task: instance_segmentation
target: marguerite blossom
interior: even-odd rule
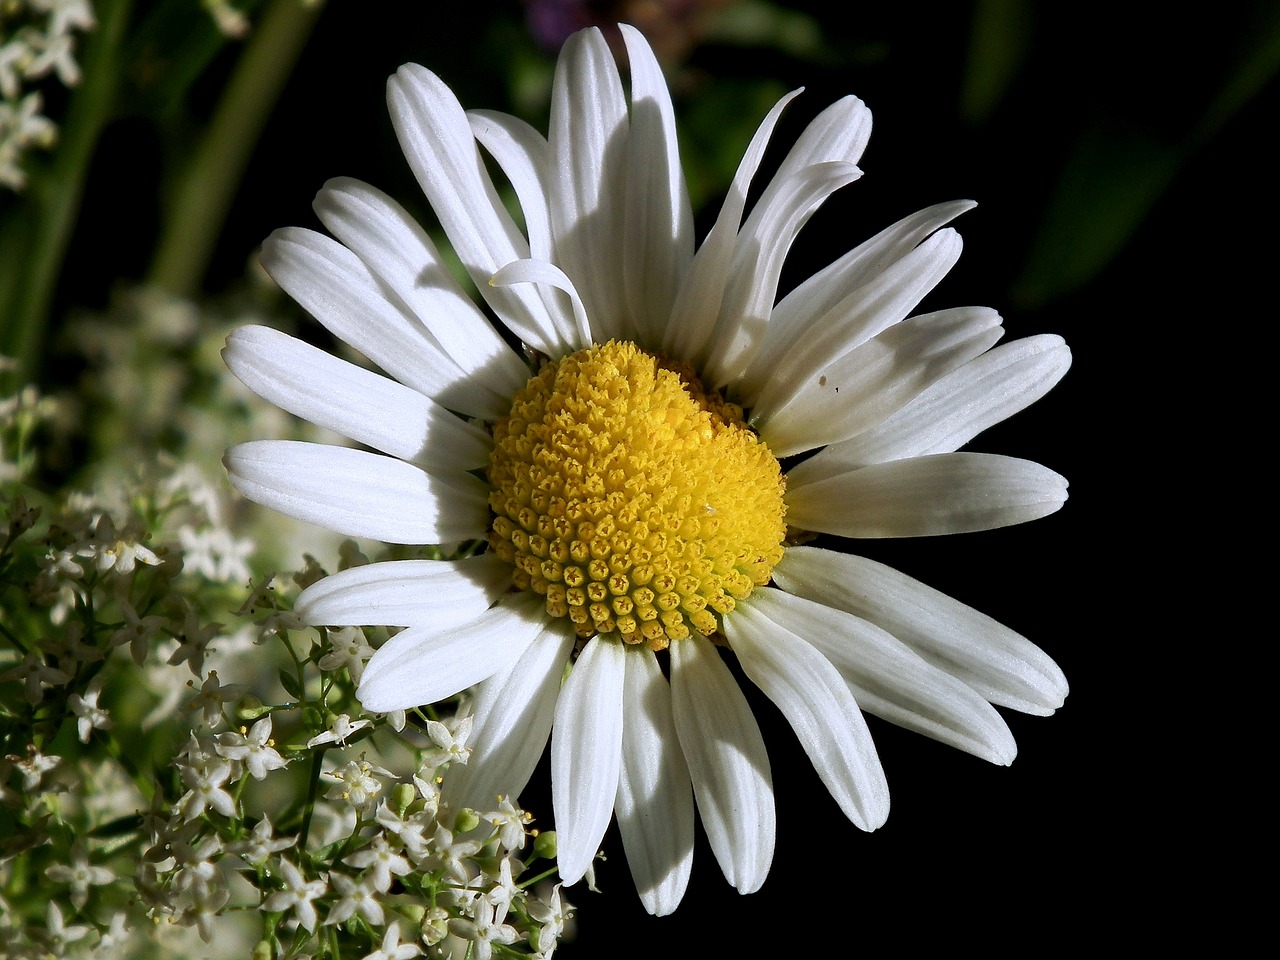
[[[1003,765],[1015,756],[1013,737],[994,705],[1049,715],[1068,692],[1057,665],[1021,636],[926,586],[868,559],[801,544],[816,532],[851,538],[907,537],[984,530],[1043,517],[1062,506],[1067,482],[1044,466],[958,448],[1044,394],[1070,365],[1061,338],[1041,335],[995,348],[1002,321],[985,307],[912,313],[958,258],[961,239],[947,224],[972,204],[935,205],[892,225],[779,298],[779,271],[797,231],[831,193],[857,179],[871,114],[854,96],[830,105],[806,128],[748,212],[747,192],[788,95],[768,114],[750,145],[713,227],[696,250],[669,94],[652,52],[638,31],[623,26],[628,69],[621,73],[599,31],[583,31],[566,42],[556,70],[548,136],[510,115],[464,110],[440,77],[410,64],[388,81],[391,118],[412,169],[485,304],[476,304],[454,280],[428,234],[394,200],[363,182],[330,180],[314,205],[333,238],[305,228],[280,229],[264,244],[263,264],[281,286],[333,333],[384,370],[386,377],[263,326],[236,330],[224,351],[229,367],[260,396],[367,449],[267,440],[235,446],[226,457],[233,484],[249,498],[345,535],[405,544],[483,543],[485,550],[455,561],[407,560],[354,566],[309,586],[295,609],[310,624],[403,627],[366,664],[357,695],[371,712],[405,709],[475,688],[469,763],[452,766],[442,800],[454,810],[520,794],[550,738],[559,871],[566,885],[585,877],[614,813],[643,904],[658,915],[675,909],[690,877],[696,807],[724,876],[744,894],[760,888],[773,858],[775,810],[765,742],[726,655],[777,704],[844,814],[865,831],[883,824],[889,793],[864,710]],[[505,173],[522,210],[522,229],[500,201],[481,150]]]

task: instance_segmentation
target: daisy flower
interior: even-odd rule
[[[389,79],[389,108],[403,151],[483,305],[458,286],[426,231],[386,194],[353,179],[330,180],[314,207],[333,237],[299,227],[276,231],[263,246],[264,267],[303,307],[386,376],[264,327],[243,327],[228,338],[226,363],[252,390],[284,409],[352,439],[360,448],[282,441],[245,442],[226,454],[232,484],[250,499],[345,535],[403,544],[483,543],[483,551],[456,561],[408,560],[355,566],[309,586],[295,608],[312,625],[403,627],[369,659],[357,692],[366,710],[383,713],[441,700],[475,685],[470,763],[451,768],[442,798],[455,810],[520,793],[550,738],[560,878],[569,885],[584,877],[615,812],[632,874],[648,911],[669,914],[685,893],[694,845],[695,808],[725,877],[744,894],[760,888],[772,859],[776,824],[769,763],[758,724],[727,662],[728,656],[777,705],[844,814],[865,831],[885,822],[890,795],[863,711],[1006,765],[1016,746],[995,705],[1046,715],[1062,704],[1068,687],[1056,664],[1027,640],[963,604],[874,561],[803,544],[819,533],[858,539],[982,531],[1054,513],[1067,497],[1064,478],[1031,462],[958,449],[1048,391],[1071,362],[1061,338],[1041,335],[998,347],[1000,316],[985,307],[912,313],[958,258],[961,240],[947,224],[972,204],[935,205],[892,225],[779,298],[779,273],[793,238],[828,195],[857,179],[871,115],[854,96],[831,105],[807,126],[748,212],[746,194],[788,95],[770,111],[750,144],[712,229],[696,249],[669,94],[654,55],[638,31],[623,26],[628,81],[596,29],[574,34],[558,59],[548,136],[500,112],[465,111],[440,77],[411,64]],[[482,149],[514,188],[524,226],[501,203]]]

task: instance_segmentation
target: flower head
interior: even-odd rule
[[[233,484],[250,498],[343,534],[405,544],[484,543],[484,552],[455,561],[409,560],[353,566],[307,587],[295,612],[313,625],[402,627],[365,665],[357,694],[368,711],[388,712],[440,700],[476,684],[468,763],[451,765],[441,803],[483,810],[523,789],[550,735],[559,871],[565,884],[585,877],[614,811],[642,901],[655,914],[674,910],[690,876],[696,806],[724,875],[743,893],[758,889],[772,861],[775,814],[765,742],[725,654],[780,707],[830,792],[853,823],[871,831],[888,816],[888,789],[863,710],[1001,764],[1014,757],[1013,737],[992,704],[1044,715],[1063,703],[1067,684],[1055,664],[1022,637],[944,595],[871,560],[802,544],[817,533],[853,538],[907,537],[988,529],[1042,517],[1062,506],[1066,481],[1038,464],[958,449],[1048,391],[1070,364],[1061,338],[1044,335],[998,347],[1000,316],[984,307],[912,313],[958,258],[961,240],[947,224],[972,204],[938,204],[894,224],[779,298],[781,264],[800,227],[831,193],[857,179],[871,115],[857,98],[840,99],[811,122],[747,213],[747,193],[788,94],[761,123],[712,228],[696,251],[669,95],[653,53],[637,30],[623,27],[630,89],[599,32],[587,29],[567,41],[556,71],[549,136],[508,115],[465,111],[436,75],[409,64],[389,80],[389,108],[404,151],[440,223],[496,323],[456,283],[427,233],[392,198],[356,180],[330,180],[315,207],[334,239],[302,228],[277,231],[264,246],[264,266],[301,305],[390,376],[382,376],[262,326],[236,330],[224,351],[229,368],[263,397],[368,449],[275,441],[244,443],[226,455]],[[505,173],[522,207],[523,230],[501,204],[480,149]],[[502,917],[480,911],[461,934],[479,945],[503,941]],[[458,844],[444,831],[433,855],[452,865]],[[547,954],[559,930],[548,916]]]

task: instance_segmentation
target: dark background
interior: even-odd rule
[[[839,193],[809,224],[792,253],[783,285],[798,281],[892,221],[936,201],[971,197],[980,205],[956,224],[966,239],[965,255],[924,307],[987,304],[1003,313],[1008,339],[1049,331],[1064,335],[1075,353],[1072,371],[1046,399],[976,440],[971,448],[1037,460],[1069,477],[1072,497],[1060,513],[1029,525],[968,536],[855,545],[1018,629],[1057,659],[1073,686],[1065,707],[1050,719],[1007,715],[1021,750],[1011,769],[1000,768],[870,719],[893,795],[889,823],[870,836],[849,825],[821,785],[780,714],[747,683],[771,755],[779,821],[774,869],[761,892],[743,899],[724,882],[701,833],[689,892],[674,918],[649,918],[635,897],[615,830],[609,831],[596,895],[575,887],[579,937],[557,956],[702,955],[694,937],[706,935],[732,955],[827,956],[888,943],[900,950],[943,940],[1018,952],[1101,931],[1111,917],[1133,931],[1130,897],[1176,872],[1183,847],[1173,841],[1202,800],[1206,734],[1188,713],[1212,678],[1179,673],[1212,669],[1214,644],[1194,623],[1199,567],[1212,565],[1217,514],[1231,512],[1199,475],[1221,438],[1221,372],[1234,367],[1254,316],[1254,261],[1275,245],[1250,233],[1274,219],[1271,132],[1279,103],[1270,68],[1275,4],[1226,4],[1177,19],[1161,4],[1118,18],[1111,4],[860,4],[832,19],[817,2],[787,4],[820,26],[818,53],[706,39],[674,64],[680,117],[701,164],[716,124],[689,120],[714,92],[731,104],[756,103],[761,80],[808,88],[781,123],[773,142],[786,146],[820,108],[848,92],[864,98],[876,117],[862,180]],[[516,65],[550,61],[525,30],[524,9],[514,3],[333,5],[325,11],[254,154],[204,283],[211,294],[237,283],[256,246],[275,226],[316,224],[309,201],[326,178],[343,174],[369,180],[427,216],[384,109],[384,78],[403,62],[418,61],[439,73],[469,106],[509,109]],[[105,302],[114,278],[143,275],[170,135],[126,117],[107,131],[67,266],[83,282],[58,294],[66,306]],[[234,59],[229,49],[188,104],[196,119]],[[551,827],[546,761],[523,803]],[[769,102],[751,115],[723,117],[728,136],[748,135]],[[978,77],[1002,67],[1008,78],[984,98]]]

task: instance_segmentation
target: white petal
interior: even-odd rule
[[[846,441],[828,447],[788,472],[788,484],[798,486],[869,464],[957,450],[983,430],[1011,416],[1046,394],[1070,368],[1071,354],[1061,337],[1045,334],[999,346],[941,378],[877,426]]]
[[[830,161],[838,161],[857,164],[869,140],[872,126],[871,112],[861,100],[849,94],[829,106],[810,122],[787,154],[761,198],[762,206],[770,200],[770,192],[783,182],[809,166]]]
[[[378,649],[367,665],[355,695],[368,712],[384,713],[441,701],[489,677],[519,659],[546,623],[545,601],[533,593],[512,594],[465,626],[438,631],[432,626],[410,627],[393,636]]]
[[[692,863],[694,846],[694,802],[689,772],[682,753],[672,713],[671,690],[653,652],[644,646],[627,651],[624,695],[626,706],[622,747],[622,764],[615,808],[629,867],[645,908],[659,917],[673,912],[685,893]]]
[[[784,590],[870,620],[902,641],[927,661],[964,681],[992,703],[1032,714],[1049,715],[1063,703],[1069,688],[1061,670],[1043,651],[1017,633],[976,610],[896,570],[864,558],[808,547],[791,547],[774,571],[775,579]]]
[[[262,245],[261,264],[285,291],[337,337],[355,348],[399,381],[453,409],[468,411],[486,403],[484,390],[446,355],[418,320],[388,300],[363,262],[350,250],[325,235],[299,228],[284,228],[275,231]]]
[[[599,29],[589,27],[566,39],[557,62],[553,85],[548,139],[552,154],[549,207],[556,261],[573,281],[592,320],[593,331],[604,340],[621,336],[626,329],[627,307],[622,278],[622,231],[625,195],[628,128],[626,102],[614,58]]]
[[[925,661],[909,647],[873,623],[839,609],[778,590],[762,590],[753,594],[751,605],[785,629],[805,639],[838,670],[862,710],[995,763],[1009,765],[1016,754],[1016,743],[1007,725],[994,708],[972,688],[954,676]],[[778,567],[787,567],[789,554]]]
[[[531,259],[511,261],[496,272],[489,282],[491,286],[504,286],[528,283],[545,285],[559,291],[569,306],[575,322],[575,343],[578,350],[593,343],[593,332],[587,311],[571,279],[557,266],[551,262]]]
[[[737,239],[724,296],[709,355],[702,369],[705,381],[718,387],[739,379],[758,349],[771,313],[783,264],[793,241],[809,218],[833,192],[859,178],[862,172],[853,164],[833,161],[808,166],[780,183],[767,208],[758,205]]]
[[[452,91],[435,75],[419,65],[405,64],[388,80],[388,106],[401,146],[421,186],[455,250],[483,297],[523,342],[548,355],[556,356],[570,351],[569,327],[543,302],[535,287],[489,288],[488,279],[505,263],[530,256],[528,243],[502,205],[478,151],[468,120]]]
[[[291,441],[253,441],[230,448],[224,459],[233,486],[248,498],[290,516],[348,536],[367,537],[393,543],[427,544],[451,542],[481,536],[488,523],[487,487],[476,478],[460,472],[450,478],[433,475],[400,460],[348,448]]]
[[[757,367],[754,379],[745,377],[737,388],[744,405],[772,407],[778,394],[794,388],[815,369],[853,350],[905,318],[943,278],[959,258],[963,245],[955,230],[945,229],[933,235],[865,284],[849,294],[828,311],[794,334],[782,348],[771,351],[771,363],[765,368]]]
[[[1030,461],[977,453],[951,453],[876,464],[799,487],[786,493],[788,523],[800,529],[852,537],[871,538],[925,536],[987,530],[1041,518],[1057,511],[1066,500],[1067,481],[1056,473]]]
[[[229,369],[251,389],[281,409],[403,460],[424,463],[430,458],[445,462],[464,470],[487,465],[493,442],[483,429],[454,415],[420,393],[271,328],[249,325],[237,328],[229,336],[222,354]]]
[[[751,709],[733,676],[709,641],[695,633],[670,645],[673,714],[680,742],[687,761],[699,812],[712,850],[727,880],[743,894],[755,892],[763,884],[772,861],[776,830],[775,812],[770,767],[765,746]]]
[[[546,138],[527,122],[508,114],[486,110],[469,110],[467,115],[477,141],[491,154],[511,183],[521,206],[532,258],[550,260],[552,255],[547,181],[550,171],[550,150]]]
[[[443,630],[475,619],[495,602],[511,583],[511,566],[487,553],[456,561],[430,560],[403,560],[366,564],[332,574],[305,589],[294,604],[294,611],[308,623],[315,625],[348,626],[374,625],[397,626],[428,626]]]
[[[348,178],[337,178],[326,183],[312,204],[317,214],[332,234],[361,258],[372,273],[419,319],[439,346],[471,378],[480,380],[502,404],[528,380],[528,367],[502,339],[456,281],[425,230],[396,201],[370,185]],[[507,412],[499,406],[498,414]]]
[[[659,346],[673,303],[693,256],[693,219],[679,155],[673,107],[662,71],[642,33],[628,24],[619,24],[628,53],[631,83],[630,127],[623,267],[626,296],[631,305],[632,319],[642,345]]]
[[[736,608],[732,617],[725,618],[725,632],[746,675],[775,703],[791,725],[820,778],[847,817],[861,829],[870,831],[882,826],[889,813],[889,790],[876,750],[854,696],[834,666],[810,644],[786,628],[771,613],[775,609],[769,600],[776,591],[763,590]]]
[[[719,315],[750,183],[763,157],[768,141],[785,106],[801,92],[798,88],[778,101],[759,126],[740,162],[715,224],[699,249],[679,293],[663,338],[664,352],[670,356],[683,357],[701,364]]]
[[[975,206],[972,201],[956,201],[936,205],[904,218],[858,246],[796,287],[775,306],[761,351],[753,363],[752,374],[767,372],[777,361],[776,351],[788,348],[799,335],[853,292],[864,286],[899,260],[951,220]]]
[[[753,413],[752,422],[776,457],[784,457],[855,436],[881,423],[937,379],[977,357],[994,345],[1002,333],[999,314],[986,308],[962,308],[909,318],[889,328],[868,342],[815,368],[803,380],[790,384],[790,392],[768,390]]]
[[[541,758],[552,729],[562,676],[574,643],[574,634],[561,622],[552,622],[534,639],[521,658],[480,683],[473,692],[473,728],[468,744],[472,751],[468,764],[451,766],[442,788],[442,800],[454,811],[464,808],[487,809],[502,795],[516,799],[527,784]]]
[[[620,774],[626,649],[615,637],[597,636],[588,642],[563,685],[556,709],[551,756],[554,819],[557,833],[558,869],[563,882],[569,886],[582,878],[595,857],[612,815]]]

